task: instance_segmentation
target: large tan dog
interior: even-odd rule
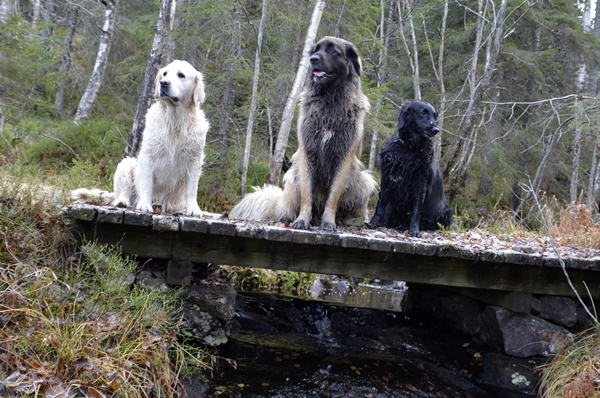
[[[283,190],[278,187],[266,185],[245,196],[230,212],[230,218],[251,220],[272,219],[282,221],[293,221],[292,227],[298,229],[309,229],[311,225],[320,225],[320,230],[331,231],[336,228],[336,222],[348,223],[359,218],[366,222],[368,218],[368,202],[370,195],[376,191],[377,183],[368,171],[364,170],[360,159],[362,148],[364,116],[370,107],[367,97],[362,92],[360,78],[362,72],[361,61],[355,46],[346,40],[333,37],[323,37],[311,50],[310,62],[311,76],[301,94],[298,123],[298,149],[291,159],[292,165],[283,177]]]
[[[153,204],[161,205],[163,212],[172,213],[184,212],[190,216],[196,216],[201,214],[197,199],[198,181],[201,176],[206,135],[210,125],[199,105],[204,102],[205,94],[202,74],[186,61],[175,60],[160,70],[156,78],[155,96],[157,100],[149,109],[146,116],[146,125],[138,158],[124,158],[117,166],[114,178],[114,194],[97,190],[79,189],[72,192],[72,199],[76,202],[84,202],[95,201],[121,207],[134,207],[138,210],[153,212]]]

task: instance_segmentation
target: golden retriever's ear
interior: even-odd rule
[[[154,80],[154,96],[155,98],[159,98],[160,96],[160,82],[162,78],[162,69],[158,69],[157,73]]]
[[[200,104],[204,103],[205,97],[204,85],[203,80],[203,76],[201,72],[197,72],[195,78],[195,86],[193,96],[193,104],[199,105]]]
[[[346,56],[348,60],[349,60],[355,71],[357,75],[357,76],[361,76],[362,70],[361,60],[358,54],[358,50],[357,49],[353,44],[349,43],[346,46]]]

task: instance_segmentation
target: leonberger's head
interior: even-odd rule
[[[312,47],[310,54],[310,69],[312,76],[312,81],[316,84],[324,85],[343,80],[350,80],[360,77],[362,71],[361,62],[357,49],[354,44],[343,39],[329,36],[325,36]]]

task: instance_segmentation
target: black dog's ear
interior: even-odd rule
[[[409,118],[412,113],[412,108],[410,104],[402,106],[399,114],[397,129],[399,131],[406,127],[409,123]]]
[[[347,44],[346,47],[346,56],[347,58],[351,63],[357,75],[357,76],[361,76],[362,71],[362,67],[360,57],[359,57],[357,48],[352,44]]]

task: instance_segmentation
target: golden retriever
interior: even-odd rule
[[[93,202],[121,207],[134,207],[139,211],[154,212],[153,204],[160,205],[164,213],[184,213],[189,216],[202,215],[197,200],[198,182],[202,172],[205,142],[209,124],[199,105],[204,102],[205,94],[202,74],[186,61],[175,60],[160,70],[155,78],[155,97],[157,101],[149,108],[146,117],[146,124],[138,157],[124,158],[117,166],[114,178],[114,193],[82,188],[72,192],[72,198],[76,203]]]

